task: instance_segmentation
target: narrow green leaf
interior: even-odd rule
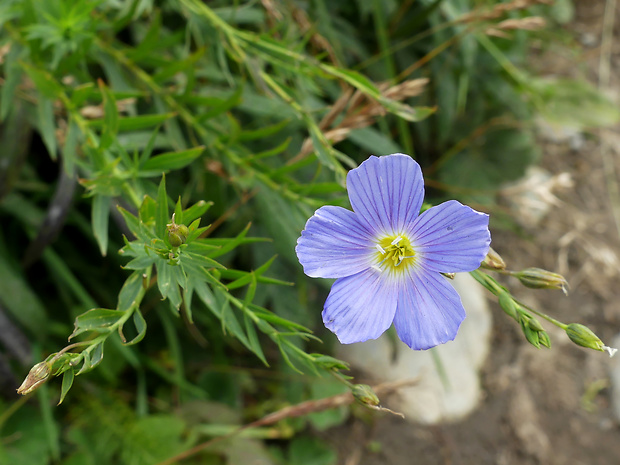
[[[174,213],[175,223],[178,224],[185,224],[184,219],[183,210],[181,202],[181,198],[179,195],[179,197],[176,204],[175,205]]]
[[[237,281],[242,278],[245,278],[249,273],[245,271],[230,269],[224,269],[220,271],[222,279],[230,279],[232,284],[232,281]],[[258,283],[290,286],[294,286],[294,283],[273,278],[266,277],[262,276],[256,276]],[[239,281],[237,287],[241,287],[244,285],[246,285]],[[231,289],[228,284],[227,288]]]
[[[157,214],[155,228],[157,237],[164,240],[166,233],[166,226],[169,222],[168,201],[168,197],[166,192],[165,177],[163,175],[158,188],[157,197]]]
[[[218,262],[206,256],[190,252],[189,253],[186,248],[183,252],[183,257],[191,260],[198,266],[203,266],[209,269],[211,268],[224,269],[226,268]],[[186,261],[184,258],[183,260],[184,264]]]
[[[106,256],[108,243],[108,226],[111,198],[112,197],[101,195],[95,195],[93,199],[91,216],[93,232],[99,246],[102,256]]]
[[[63,161],[63,168],[68,175],[73,176],[75,169],[75,163],[77,159],[77,151],[78,139],[80,132],[76,123],[71,119],[69,123],[65,139],[65,143],[62,151]]]
[[[172,282],[172,274],[170,268],[172,267],[164,260],[160,259],[156,261],[157,278],[157,282],[158,288],[163,299],[167,298],[170,292],[171,287],[177,284]]]
[[[282,130],[290,124],[292,120],[284,119],[278,123],[268,126],[262,127],[256,130],[246,130],[239,133],[238,140],[241,141],[248,141],[260,139],[266,139]]]
[[[140,168],[141,174],[145,176],[147,175],[151,176],[150,171],[158,174],[172,170],[178,170],[192,163],[204,151],[204,146],[200,146],[198,147],[181,151],[166,153],[152,157],[145,161]]]
[[[134,338],[129,341],[125,341],[123,337],[122,339],[123,345],[133,345],[141,341],[145,337],[147,327],[146,322],[141,313],[139,309],[136,309],[133,314],[133,322],[136,328],[137,334]]]
[[[0,121],[4,121],[8,115],[10,109],[14,107],[15,92],[20,82],[22,82],[22,69],[18,66],[17,59],[23,48],[16,41],[12,41],[9,52],[6,56],[4,66],[5,80],[2,87],[0,95]]]
[[[227,288],[231,290],[244,286],[250,283],[255,279],[255,275],[259,276],[266,272],[273,262],[277,256],[273,256],[273,257],[260,267],[253,272],[252,273],[248,273],[244,276],[228,284],[227,283]]]
[[[213,204],[211,201],[207,202],[203,200],[200,200],[190,207],[184,210],[183,215],[184,219],[188,224],[199,218],[203,216],[206,212]]]
[[[63,91],[60,85],[51,74],[46,71],[41,70],[31,65],[24,62],[20,62],[21,67],[23,68],[34,83],[36,88],[43,97],[52,100],[56,99]]]
[[[200,48],[184,59],[180,60],[173,60],[169,62],[169,64],[155,74],[152,78],[156,83],[162,83],[180,72],[184,72],[188,69],[194,67],[196,62],[204,55],[206,48]]]
[[[388,111],[410,122],[418,122],[424,120],[437,111],[437,107],[412,107],[403,103],[384,98],[382,97],[379,101]]]
[[[281,354],[285,363],[294,371],[300,374],[303,374],[303,372],[293,364],[287,352],[287,350],[285,346],[285,341],[281,340],[283,339],[278,338],[275,342],[276,342],[279,348]]]
[[[272,324],[281,326],[290,330],[294,330],[309,334],[313,333],[309,329],[299,324],[283,318],[278,316],[272,312],[254,304],[249,304],[249,308],[253,311],[256,316]]]
[[[141,205],[139,209],[139,219],[145,226],[149,227],[154,226],[157,216],[157,202],[149,196],[145,196]]]
[[[49,330],[48,325],[48,319],[45,308],[37,295],[31,288],[28,282],[22,274],[21,269],[13,265],[9,260],[3,259],[0,262],[0,298],[4,306],[10,315],[33,335],[40,334],[47,334]]]
[[[104,343],[103,341],[98,344],[95,347],[92,352],[91,359],[91,369],[96,367],[103,360],[104,352]]]
[[[116,122],[116,127],[119,132],[125,132],[142,130],[155,127],[160,125],[167,120],[176,116],[176,113],[165,113],[161,114],[155,114],[135,116],[119,117]],[[105,119],[97,119],[89,121],[88,126],[94,128],[99,128],[104,127],[107,123]]]
[[[131,260],[125,265],[124,264],[123,269],[134,270],[141,273],[146,269],[150,268],[157,260],[157,256],[153,253],[152,255],[141,255]]]
[[[263,159],[275,156],[280,154],[287,150],[288,146],[289,146],[292,139],[288,137],[285,141],[272,149],[257,153],[247,158],[248,161],[254,161]]]
[[[220,248],[220,249],[209,254],[210,258],[215,258],[222,255],[232,250],[242,243],[250,228],[250,224],[248,224],[240,234],[233,239],[228,242]]]
[[[229,302],[225,301],[221,308],[221,320],[222,330],[224,334],[230,334],[236,338],[247,348],[251,351],[252,349],[250,344]]]
[[[188,244],[184,251],[189,252],[194,254],[206,255],[214,251],[214,250],[218,250],[222,247],[209,244],[203,242],[205,239],[197,239]]]
[[[248,347],[267,367],[269,364],[266,359],[259,340],[257,334],[254,324],[248,314],[244,312],[244,321],[248,342]]]
[[[198,295],[200,299],[205,305],[216,317],[220,318],[220,310],[217,305],[215,298],[211,290],[206,283],[196,276],[190,275],[191,287],[195,290]]]
[[[56,161],[57,155],[57,144],[55,132],[55,120],[53,106],[53,100],[40,96],[38,106],[37,104],[38,126],[39,130],[44,143],[52,159]]]
[[[322,132],[318,127],[315,122],[308,118],[304,118],[309,125],[310,135],[317,157],[322,164],[336,173],[339,182],[343,184],[346,174],[344,170],[336,158],[334,154],[333,148]]]
[[[158,126],[153,132],[148,141],[140,156],[138,163],[138,168],[144,164],[151,156],[157,138],[159,134],[160,126]]]
[[[83,361],[81,369],[78,371],[76,375],[79,375],[87,372],[91,370],[92,369],[91,364],[91,358],[89,352],[86,350],[82,352]]]
[[[215,117],[225,112],[238,105],[241,101],[241,96],[243,91],[243,87],[239,86],[231,96],[217,104],[212,106],[208,111],[199,115],[197,119],[200,123],[204,123],[207,120]]]
[[[57,405],[60,405],[63,401],[72,386],[74,378],[74,372],[72,368],[64,372],[62,382],[60,399]]]
[[[132,233],[137,237],[139,236],[140,232],[140,222],[138,218],[134,215],[120,206],[117,206],[118,211],[120,212],[124,219],[127,226]]]
[[[252,320],[248,313],[252,311],[248,309],[248,305],[253,301],[257,286],[256,276],[252,273],[253,278],[248,288],[244,302],[244,322],[249,345],[252,352],[267,366],[269,365],[265,357]]]
[[[191,243],[199,239],[202,234],[210,227],[206,226],[204,227],[200,227],[200,218],[195,220],[188,226],[189,234],[187,237],[186,243],[190,244]]]
[[[69,336],[69,340],[80,334],[89,331],[100,333],[110,332],[110,326],[114,325],[126,312],[121,311],[101,308],[96,309],[92,309],[77,317],[74,324],[74,332]]]
[[[159,125],[168,120],[175,117],[177,113],[159,113],[161,114],[150,115],[130,116],[126,116],[123,118],[119,118],[118,123],[118,131],[137,131],[154,127]]]
[[[94,99],[99,97],[97,91],[93,82],[90,82],[79,85],[72,89],[70,100],[76,108],[81,107],[89,100]]]
[[[143,271],[134,271],[126,280],[118,296],[118,300],[117,309],[120,311],[126,311],[134,306],[135,301],[143,287]]]
[[[340,68],[325,64],[323,68],[333,76],[340,78],[365,94],[375,99],[381,99],[381,93],[373,83],[367,78],[358,72],[353,70]]]
[[[100,79],[99,84],[99,88],[102,95],[104,115],[103,121],[102,132],[100,142],[100,147],[107,148],[112,145],[118,132],[119,126],[119,115],[115,97],[109,90],[107,86]]]

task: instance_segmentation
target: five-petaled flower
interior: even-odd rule
[[[410,157],[401,153],[380,157],[372,156],[347,174],[347,189],[353,212],[340,207],[326,206],[319,208],[308,221],[297,242],[296,253],[305,273],[310,277],[337,278],[325,303],[322,315],[325,326],[337,335],[343,344],[378,338],[393,322],[399,338],[413,349],[425,349],[453,340],[465,315],[459,295],[441,274],[476,270],[487,253],[491,242],[487,215],[476,211],[454,200],[443,203],[419,214],[424,199],[424,184],[420,166]]]

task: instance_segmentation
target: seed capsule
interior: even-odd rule
[[[36,364],[32,367],[23,383],[21,385],[17,390],[17,394],[25,395],[35,390],[36,389],[47,380],[51,372],[51,367],[50,363],[44,361]]]
[[[186,225],[180,224],[172,223],[167,225],[167,234],[169,242],[172,247],[178,247],[186,242],[189,231]]]

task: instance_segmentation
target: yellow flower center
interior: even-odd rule
[[[411,264],[414,262],[415,252],[408,238],[399,234],[398,236],[389,236],[379,240],[376,247],[378,251],[377,256],[379,262],[377,266],[383,271],[402,272]]]

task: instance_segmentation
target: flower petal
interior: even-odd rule
[[[420,166],[409,156],[402,154],[393,154],[387,156],[379,157],[371,156],[357,168],[350,171],[347,177],[347,187],[350,201],[354,211],[366,222],[371,230],[387,235],[401,232],[405,226],[410,223],[418,216],[424,195],[424,184]]]
[[[336,334],[341,343],[346,344],[375,339],[388,329],[392,323],[396,309],[398,294],[398,280],[388,278],[387,273],[382,273],[374,268],[370,269],[349,277],[338,279],[334,284],[326,301],[322,315],[325,326]]]
[[[420,264],[429,271],[444,272],[456,272],[471,271],[478,268],[488,252],[491,239],[488,227],[489,219],[488,215],[474,210],[453,200],[439,205],[428,210],[416,219],[410,230],[410,238],[415,251],[419,256]]]
[[[397,310],[395,315],[394,324],[399,338],[411,348],[418,350],[427,349],[454,339],[461,323],[465,317],[465,312],[458,294],[445,278],[438,274],[433,273],[415,272],[409,274],[407,283],[400,288]]]
[[[339,278],[353,275],[369,268],[373,263],[377,251],[374,247],[372,236],[365,226],[360,223],[356,214],[341,207],[327,206],[318,209],[308,221],[297,242],[296,251],[298,258],[304,269],[305,274],[312,277],[333,278]]]

